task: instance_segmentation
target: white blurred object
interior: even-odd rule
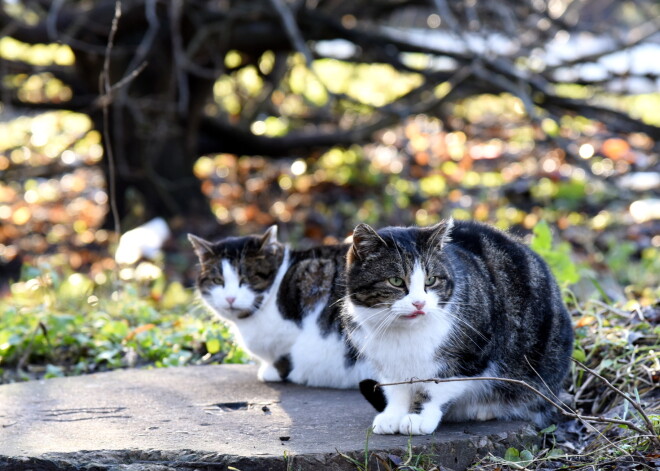
[[[133,264],[143,257],[153,259],[158,255],[163,244],[171,234],[170,230],[166,222],[163,218],[155,218],[140,226],[125,233],[120,237],[118,246],[115,255],[115,259],[118,264]]]
[[[637,223],[642,223],[656,219],[660,219],[660,199],[650,198],[652,199],[637,200],[631,204],[629,210],[632,217]]]
[[[646,191],[660,188],[660,173],[652,172],[637,172],[626,175],[620,179],[619,184],[624,188],[625,188],[637,191]]]

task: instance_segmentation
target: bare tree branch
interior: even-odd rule
[[[552,72],[560,68],[573,66],[578,64],[594,62],[610,54],[632,48],[638,45],[647,39],[660,32],[660,17],[656,17],[630,31],[625,39],[620,41],[615,41],[611,46],[606,48],[601,51],[590,54],[580,56],[573,59],[564,61],[559,64],[547,68],[545,73]]]
[[[120,216],[117,205],[115,163],[114,153],[109,125],[109,101],[105,100],[102,103],[104,129],[105,145],[108,163],[110,179],[108,185],[110,200],[110,207],[113,218],[115,233],[121,234],[121,227]],[[115,7],[111,30],[108,39],[107,46],[103,68],[103,73],[99,78],[99,88],[101,93],[105,96],[111,96],[112,92],[112,86],[110,76],[110,59],[115,37],[118,27],[118,23],[121,16],[121,0],[116,0]]]
[[[430,111],[451,98],[453,91],[471,76],[473,70],[469,67],[462,68],[448,80],[450,87],[446,94],[440,97],[433,96],[424,100],[420,97],[433,88],[434,84],[426,83],[406,94],[411,106],[396,102],[380,108],[379,117],[359,126],[332,132],[292,132],[282,137],[272,137],[258,136],[217,120],[206,119],[203,124],[199,148],[202,153],[218,152],[221,147],[224,152],[249,153],[279,157],[289,157],[292,153],[302,150],[306,152],[311,149],[326,148],[334,146],[345,146],[369,141],[375,132],[398,123],[408,116]]]

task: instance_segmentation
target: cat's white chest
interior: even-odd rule
[[[437,376],[438,366],[435,360],[435,352],[440,343],[439,336],[432,328],[417,328],[390,332],[383,335],[381,339],[375,341],[368,354],[371,362],[375,364],[377,369],[383,377],[382,380],[393,381],[403,381],[411,379],[427,379]]]
[[[442,370],[442,365],[437,362],[436,353],[439,347],[446,342],[451,330],[452,326],[448,316],[439,312],[409,321],[400,321],[395,325],[391,325],[386,329],[380,328],[378,324],[372,325],[364,323],[362,328],[353,331],[352,338],[360,353],[364,357],[371,363],[378,374],[380,381],[396,382],[412,379],[426,379],[434,377]],[[356,318],[368,318],[369,312],[359,312],[360,308],[349,303],[346,307],[356,314]]]
[[[277,307],[275,296],[271,296],[257,312],[248,318],[239,320],[232,326],[232,330],[239,343],[258,358],[272,362],[289,352],[300,331],[299,327],[292,321],[283,319]]]

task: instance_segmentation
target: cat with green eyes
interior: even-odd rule
[[[377,231],[364,224],[356,227],[347,257],[346,296],[343,305],[342,318],[350,340],[360,357],[371,364],[379,383],[392,383],[431,378],[461,379],[453,382],[400,384],[377,389],[363,387],[364,394],[380,412],[373,421],[374,433],[431,434],[442,420],[455,421],[501,419],[524,419],[541,426],[546,424],[552,412],[544,401],[527,389],[509,382],[469,380],[474,377],[498,377],[524,381],[549,395],[558,394],[568,370],[573,343],[571,320],[562,300],[560,291],[548,267],[540,257],[513,237],[483,224],[449,220],[428,228],[385,228]]]

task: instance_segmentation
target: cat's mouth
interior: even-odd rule
[[[418,310],[416,311],[415,311],[410,314],[402,316],[403,318],[408,319],[413,319],[426,314],[424,311]]]

